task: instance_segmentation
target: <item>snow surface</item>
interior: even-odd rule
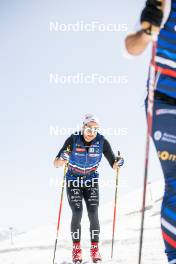
[[[114,251],[114,257],[112,261],[110,261],[112,229],[112,222],[113,208],[112,204],[107,204],[102,208],[100,205],[101,239],[100,248],[103,260],[103,263],[112,264],[116,263],[127,264],[125,263],[133,264],[138,263],[139,234],[140,227],[141,190],[138,190],[125,196],[118,197],[116,229]],[[52,263],[53,253],[53,249],[55,241],[56,229],[56,224],[51,224],[47,226],[38,227],[23,233],[14,236],[13,241],[13,245],[10,245],[10,239],[0,240],[0,264],[47,264]],[[163,182],[155,182],[148,188],[145,225],[143,253],[142,264],[163,264],[168,262],[164,253],[164,247],[161,235],[160,226],[160,211],[163,189]],[[56,257],[56,261],[58,264],[71,262],[71,249],[72,245],[70,237],[70,215],[68,215],[62,219],[62,224],[59,237]],[[84,212],[84,216],[82,220],[82,244],[84,260],[89,261],[89,247],[90,247],[87,216]]]

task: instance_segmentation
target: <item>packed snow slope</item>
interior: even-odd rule
[[[111,247],[112,227],[113,203],[100,206],[99,212],[101,225],[101,237],[100,248],[103,260],[103,263],[109,263],[113,264],[117,263],[126,264],[138,264],[138,257],[139,241],[141,212],[140,214],[142,191],[137,189],[136,191],[124,196],[119,196],[117,206],[117,214],[116,229],[114,251],[114,256],[113,260],[110,260]],[[12,244],[9,236],[7,236],[7,232],[0,230],[0,264],[52,264],[53,251],[56,233],[56,223],[46,226],[38,227],[19,234],[18,232],[14,235]],[[161,235],[160,226],[160,211],[163,189],[163,183],[159,181],[151,184],[148,188],[146,209],[145,226],[143,251],[142,264],[163,264],[167,262],[164,252],[164,248]],[[61,226],[58,243],[56,258],[56,263],[67,263],[71,262],[71,249],[72,245],[70,237],[70,220],[71,214],[63,212]],[[82,221],[82,244],[84,260],[89,261],[89,250],[90,246],[89,237],[89,225],[86,212],[84,207],[84,215]]]

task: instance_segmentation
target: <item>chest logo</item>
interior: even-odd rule
[[[78,152],[85,152],[85,150],[86,149],[82,148],[77,147],[76,150]]]
[[[95,151],[96,150],[92,147],[89,148],[89,153],[94,153]]]

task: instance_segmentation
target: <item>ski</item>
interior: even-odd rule
[[[71,263],[73,264],[88,264],[90,262],[86,261],[77,261],[75,262]]]
[[[87,261],[82,261],[70,262],[64,261],[60,263],[57,264],[89,264],[91,262]],[[54,263],[56,264],[58,263]]]

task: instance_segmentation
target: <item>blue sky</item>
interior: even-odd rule
[[[127,24],[129,32],[133,29],[140,12],[143,3],[139,0],[114,1],[96,0],[83,1],[79,0],[49,1],[12,1],[8,0],[0,4],[0,15],[1,19],[0,28],[1,35],[0,66],[1,73],[0,84],[1,93],[0,102],[1,132],[0,143],[1,147],[0,168],[1,180],[0,191],[1,227],[6,228],[12,225],[18,228],[23,228],[35,225],[51,223],[55,221],[59,191],[59,189],[50,185],[53,179],[62,178],[63,170],[54,170],[52,162],[67,136],[50,136],[50,126],[66,127],[73,127],[77,124],[81,124],[83,115],[88,112],[96,113],[100,120],[102,127],[127,128],[128,136],[107,136],[115,152],[120,149],[125,159],[125,165],[121,172],[121,185],[120,190],[122,194],[141,186],[143,178],[144,153],[146,128],[143,102],[145,97],[145,85],[147,77],[148,65],[150,54],[150,48],[140,57],[128,60],[123,53],[123,43],[127,32],[53,32],[49,32],[49,22],[54,21],[61,23],[74,23],[78,21],[84,21],[88,23],[95,20],[105,23]],[[74,74],[79,72],[86,74],[97,73],[104,75],[124,75],[128,77],[128,84],[90,85],[86,84],[76,85],[71,84],[61,85],[49,84],[49,73],[66,74]],[[157,162],[154,151],[152,151],[152,172],[150,176],[151,181],[162,176]],[[100,169],[101,177],[113,177],[114,173],[104,158]],[[102,203],[112,200],[112,190],[105,189],[102,193]]]

